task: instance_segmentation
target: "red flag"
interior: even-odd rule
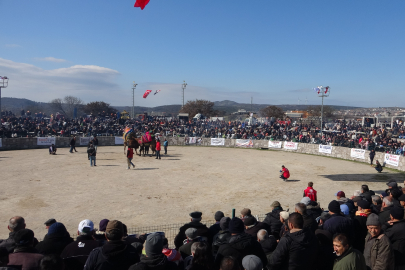
[[[140,7],[142,11],[144,9],[147,4],[148,4],[150,0],[136,0],[135,5],[134,3],[134,7]]]
[[[326,87],[325,90],[325,94],[327,94],[329,87]]]
[[[147,98],[147,96],[153,91],[151,90],[146,90],[143,96],[143,98]]]

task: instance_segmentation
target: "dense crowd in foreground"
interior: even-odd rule
[[[335,120],[333,124],[322,128],[327,131],[321,135],[318,121],[305,124],[301,123],[293,123],[287,119],[286,121],[277,120],[272,122],[260,123],[249,125],[242,119],[238,121],[211,121],[207,119],[186,122],[175,118],[155,117],[147,116],[144,120],[138,119],[129,120],[117,119],[117,114],[107,115],[102,114],[95,116],[80,117],[76,119],[68,119],[61,117],[45,117],[45,115],[29,115],[25,114],[21,116],[10,115],[1,117],[0,137],[20,137],[35,136],[39,137],[52,136],[68,137],[73,135],[90,136],[94,135],[103,136],[122,136],[126,126],[131,127],[135,132],[142,133],[149,131],[167,136],[176,136],[180,135],[193,137],[245,139],[269,139],[285,141],[293,141],[306,143],[329,144],[339,146],[364,148],[369,150],[374,149],[399,154],[404,154],[404,144],[397,139],[405,139],[405,125],[401,119],[396,119],[393,123],[393,127],[387,128],[391,123],[384,124],[379,127],[372,127],[355,120]]]
[[[76,240],[72,239],[63,224],[53,219],[48,220],[45,224],[48,232],[39,244],[32,230],[27,229],[24,218],[16,216],[10,219],[8,227],[10,231],[9,238],[0,241],[0,269],[36,269],[135,270],[143,269],[170,270],[242,270],[279,269],[360,270],[405,269],[405,222],[404,215],[405,197],[404,190],[394,181],[389,181],[387,190],[377,195],[365,185],[350,198],[346,197],[345,192],[341,190],[335,194],[336,198],[329,203],[327,212],[321,209],[317,200],[317,193],[311,181],[305,190],[301,201],[295,205],[295,209],[289,212],[284,210],[277,200],[271,204],[272,210],[262,222],[258,221],[248,208],[242,209],[240,218],[225,217],[222,211],[215,212],[215,224],[209,227],[202,223],[202,212],[191,212],[191,221],[180,228],[174,240],[175,249],[170,248],[164,232],[156,232],[139,235],[128,235],[126,226],[118,220],[101,220],[97,231],[92,221],[87,219],[79,222]]]

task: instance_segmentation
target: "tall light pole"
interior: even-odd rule
[[[1,117],[1,88],[6,88],[8,85],[8,77],[6,76],[0,76],[0,119]]]
[[[133,120],[135,117],[134,102],[134,92],[136,88],[137,84],[136,85],[135,81],[133,81],[132,93],[133,99],[132,110],[131,115]]]
[[[184,106],[184,90],[186,89],[187,83],[186,84],[184,80],[182,86],[182,88],[183,92],[181,93],[183,94],[182,99],[182,109]]]
[[[317,86],[319,87],[313,89],[317,92],[318,96],[322,98],[321,115],[321,120],[320,124],[321,130],[321,135],[323,135],[323,105],[324,97],[328,97],[330,93],[330,87],[328,86],[325,87],[321,86]]]

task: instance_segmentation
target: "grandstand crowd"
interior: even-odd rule
[[[19,116],[10,113],[1,117],[0,137],[6,138],[19,137],[39,137],[54,136],[69,137],[73,135],[90,136],[94,135],[101,136],[122,136],[126,126],[130,126],[135,132],[142,133],[149,131],[167,136],[183,136],[211,138],[251,139],[258,140],[267,139],[281,141],[290,141],[306,143],[326,144],[386,152],[393,154],[403,155],[405,151],[404,142],[400,139],[405,139],[405,126],[402,120],[398,119],[393,122],[393,128],[389,127],[391,123],[377,127],[372,127],[368,125],[363,125],[357,121],[336,120],[321,132],[319,126],[314,123],[300,123],[280,120],[266,123],[257,123],[250,125],[243,121],[211,121],[207,119],[201,120],[184,121],[174,118],[155,117],[149,116],[142,119],[123,120],[118,118],[116,114],[112,115],[101,114],[96,116],[91,115],[70,120],[60,116],[55,117],[42,114],[31,115],[30,113]]]
[[[40,269],[131,270],[145,269],[168,270],[259,270],[264,269],[275,270],[279,269],[360,270],[394,270],[405,269],[405,199],[404,188],[400,187],[396,181],[389,181],[385,191],[378,195],[365,184],[351,196],[347,196],[345,191],[338,191],[326,210],[322,209],[317,201],[317,193],[312,182],[308,182],[308,187],[304,190],[302,200],[296,204],[293,209],[283,209],[278,200],[271,203],[272,212],[267,213],[263,221],[259,221],[248,207],[242,210],[239,217],[226,217],[223,212],[217,211],[214,216],[216,223],[209,227],[203,224],[201,212],[190,212],[190,222],[180,227],[174,240],[165,238],[165,232],[145,232],[145,234],[128,235],[127,228],[121,221],[104,219],[100,221],[97,230],[92,220],[84,219],[78,225],[76,240],[71,237],[62,222],[51,219],[45,222],[47,233],[39,243],[33,231],[29,229],[29,221],[25,222],[24,217],[14,216],[9,221],[8,228],[10,232],[8,238],[0,241],[0,269]]]

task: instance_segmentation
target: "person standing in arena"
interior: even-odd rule
[[[283,181],[286,181],[290,176],[289,170],[283,165],[282,166],[282,170],[280,170],[281,175],[280,176],[281,179],[283,179]]]
[[[133,149],[129,147],[128,146],[127,153],[127,161],[128,167],[127,169],[129,170],[131,165],[132,165],[134,169],[135,167],[136,166],[132,163],[133,155]]]
[[[161,152],[161,144],[159,139],[157,139],[156,142],[156,159],[161,159],[160,150]]]
[[[168,143],[167,139],[165,139],[164,143],[163,147],[164,145],[164,149],[165,153],[164,153],[166,156],[167,152]]]
[[[303,198],[304,197],[309,197],[311,200],[312,201],[316,202],[317,200],[317,191],[313,189],[313,182],[309,182],[308,185],[307,189],[304,190]]]

